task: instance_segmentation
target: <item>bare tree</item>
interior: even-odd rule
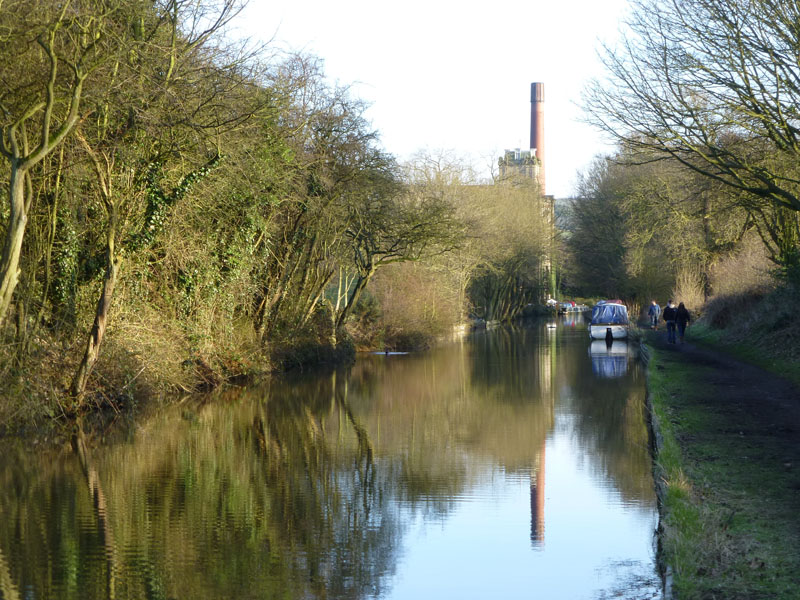
[[[428,256],[452,251],[460,244],[463,234],[461,222],[456,218],[454,206],[439,195],[416,193],[400,185],[391,172],[381,171],[373,173],[372,183],[348,202],[347,210],[348,215],[345,236],[351,253],[356,276],[352,291],[336,319],[336,329],[341,328],[357,303],[360,296],[379,267],[396,262],[416,261]]]
[[[797,60],[800,50],[800,4],[782,0],[634,0],[629,32],[617,49],[605,48],[604,59],[609,79],[595,82],[586,92],[585,103],[593,122],[631,149],[645,150],[645,161],[668,157],[699,173],[742,192],[740,202],[760,224],[764,240],[772,248],[777,261],[786,265],[798,262],[800,195],[800,71]]]
[[[122,262],[121,245],[134,252],[148,246],[164,226],[170,211],[220,160],[219,149],[212,147],[210,159],[202,155],[210,137],[216,143],[258,111],[260,103],[250,66],[257,53],[237,52],[219,41],[221,30],[237,12],[238,0],[226,0],[218,4],[201,0],[183,0],[168,2],[161,11],[136,11],[137,5],[131,2],[132,14],[120,16],[130,23],[151,22],[149,33],[130,28],[135,34],[118,46],[125,51],[102,81],[105,93],[97,92],[99,118],[90,142],[81,128],[77,136],[94,172],[97,192],[106,213],[105,250],[105,273],[92,327],[79,365],[70,387],[71,396],[80,398],[99,355]],[[157,181],[165,162],[179,153],[183,163],[198,160],[199,153],[205,163],[181,175],[171,192],[164,192]],[[149,202],[139,229],[128,236],[123,235],[121,217],[135,198],[146,196]],[[128,85],[139,78],[139,85]]]
[[[20,0],[6,3],[0,16],[3,35],[0,39],[0,52],[5,57],[0,73],[0,153],[9,164],[8,195],[9,215],[4,235],[2,255],[0,259],[0,326],[4,323],[19,277],[20,256],[30,207],[31,195],[26,189],[31,169],[58,147],[73,129],[78,120],[86,79],[105,58],[104,47],[109,31],[107,20],[113,11],[105,0],[79,0],[64,2],[41,0],[34,2]]]

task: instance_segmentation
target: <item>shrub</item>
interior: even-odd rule
[[[704,321],[716,329],[726,329],[742,322],[746,316],[757,311],[757,307],[765,295],[763,290],[753,289],[738,292],[714,296],[703,306]]]
[[[715,296],[706,304],[702,321],[713,328],[721,331],[723,343],[745,344],[752,349],[756,349],[766,357],[771,357],[792,360],[800,359],[800,322],[796,317],[796,307],[800,294],[798,286],[786,281],[771,291],[759,288],[733,294]]]
[[[757,235],[752,234],[745,237],[737,250],[721,260],[711,270],[711,287],[715,296],[725,296],[743,293],[749,293],[754,290],[771,290],[776,282],[771,272],[774,266],[770,261],[765,246]]]
[[[672,295],[676,304],[683,302],[687,308],[696,309],[703,306],[706,298],[700,270],[689,267],[684,267],[678,272],[673,290]]]

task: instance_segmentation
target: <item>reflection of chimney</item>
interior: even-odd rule
[[[540,82],[535,82],[531,84],[531,117],[530,146],[531,150],[535,150],[535,155],[540,160],[539,177],[540,189],[543,196],[545,195],[545,161],[544,138],[544,84]]]
[[[541,547],[544,543],[545,523],[544,519],[545,489],[545,450],[546,440],[542,440],[542,445],[535,469],[535,472],[531,473],[530,491],[531,513],[531,541],[534,547]]]

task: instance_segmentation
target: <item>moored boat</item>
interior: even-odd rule
[[[561,314],[589,311],[589,307],[584,304],[578,304],[573,301],[565,301],[558,304],[558,313]]]
[[[609,339],[609,335],[612,339],[625,339],[628,335],[629,322],[627,308],[620,300],[605,300],[597,303],[592,310],[592,316],[589,331],[591,339]]]

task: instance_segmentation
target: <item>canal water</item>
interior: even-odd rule
[[[483,599],[638,599],[662,597],[655,565],[654,533],[657,521],[644,408],[644,376],[622,342],[591,344],[580,314],[553,321],[482,332],[427,353],[363,356],[351,367],[331,373],[299,376],[262,387],[224,392],[163,407],[99,431],[85,428],[56,449],[38,449],[16,439],[0,444],[0,596],[3,600],[139,598],[166,599]]]

